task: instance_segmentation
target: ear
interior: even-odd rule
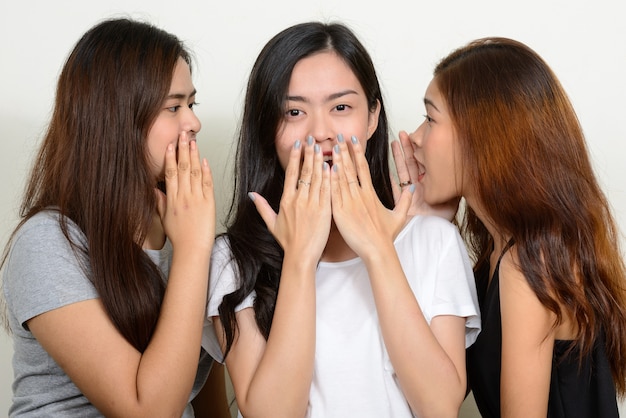
[[[380,111],[381,105],[379,100],[377,100],[376,103],[376,108],[372,111],[369,112],[368,118],[367,139],[369,140],[373,134],[376,130],[378,125]]]

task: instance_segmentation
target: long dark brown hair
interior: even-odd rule
[[[226,235],[237,267],[239,283],[238,289],[224,297],[219,308],[220,319],[224,327],[227,344],[226,353],[230,350],[237,326],[234,308],[252,292],[256,292],[254,307],[256,322],[262,334],[268,338],[272,322],[282,266],[283,250],[271,234],[247,194],[255,190],[265,197],[274,210],[278,211],[283,189],[285,176],[277,155],[275,143],[277,133],[284,116],[285,100],[293,68],[301,59],[322,51],[334,51],[351,68],[364,90],[370,111],[374,111],[379,101],[380,109],[377,129],[367,143],[366,156],[369,163],[373,184],[382,203],[389,208],[394,207],[389,174],[388,145],[389,136],[387,118],[379,82],[370,56],[353,32],[342,24],[332,23],[308,22],[292,26],[275,35],[264,47],[257,58],[248,81],[243,118],[238,139],[235,172],[235,190],[227,221]]]
[[[489,38],[475,41],[445,57],[434,70],[435,81],[449,109],[462,150],[466,180],[473,184],[485,213],[503,233],[513,238],[519,255],[520,268],[541,303],[556,315],[556,325],[562,321],[564,312],[574,320],[578,330],[572,348],[579,348],[581,357],[589,352],[601,332],[605,334],[607,354],[618,393],[626,395],[626,270],[620,249],[618,229],[593,171],[582,129],[569,99],[554,73],[539,55],[520,42],[501,38]],[[470,207],[466,210],[462,231],[477,262],[477,270],[488,261],[494,243],[483,224]]]
[[[151,338],[158,316],[164,292],[164,282],[160,272],[141,248],[156,209],[155,189],[157,180],[151,172],[146,140],[150,129],[169,91],[175,66],[180,56],[190,65],[190,56],[178,38],[149,24],[127,19],[114,19],[101,22],[84,34],[69,56],[59,77],[53,114],[32,170],[20,209],[21,220],[16,230],[35,214],[45,210],[56,210],[60,215],[61,229],[74,248],[86,273],[94,285],[110,318],[121,333],[138,350],[143,351]],[[85,234],[86,246],[71,239],[68,226],[70,220]],[[6,260],[11,239],[5,250],[2,265]]]

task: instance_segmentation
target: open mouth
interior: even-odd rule
[[[332,167],[333,163],[332,157],[332,153],[324,153],[323,159],[325,160],[323,161],[329,165],[329,167]]]

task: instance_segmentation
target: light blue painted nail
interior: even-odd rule
[[[307,143],[309,146],[313,145],[314,138],[312,136],[308,136],[307,139]]]
[[[338,169],[337,164],[333,164],[332,168],[335,173],[339,170]]]
[[[338,145],[335,145],[333,148],[335,152],[335,153],[339,153],[340,151],[340,149]]]
[[[358,142],[357,137],[353,135],[351,138],[351,140],[353,144],[357,144]]]
[[[248,197],[253,201],[255,200],[255,196],[252,192],[248,192]]]
[[[314,148],[314,152],[317,154],[321,153],[320,152],[320,146],[317,144],[315,144]]]
[[[296,140],[295,144],[294,142],[294,147],[295,149],[299,149],[301,145],[301,144],[300,140]]]
[[[324,162],[323,165],[323,171],[328,171],[329,166],[327,162]]]
[[[341,133],[337,135],[337,138],[339,143],[343,143],[344,142],[344,138],[343,133],[342,135]]]
[[[411,184],[410,187],[410,192],[413,193],[414,193],[415,189],[416,189],[416,185],[415,184]]]

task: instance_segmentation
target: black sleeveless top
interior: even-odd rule
[[[619,418],[615,388],[606,354],[604,337],[601,333],[591,352],[585,357],[580,367],[577,349],[566,354],[570,341],[556,340],[554,348],[547,418]],[[499,260],[492,279],[489,283],[489,265],[476,273],[477,290],[482,321],[482,330],[474,344],[467,349],[467,371],[469,388],[472,392],[477,406],[483,418],[500,417],[500,395],[501,345],[502,341],[499,284]]]

